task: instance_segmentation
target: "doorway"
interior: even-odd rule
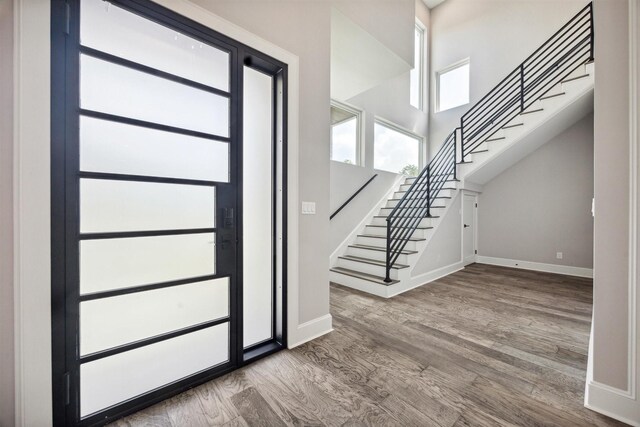
[[[462,225],[462,232],[463,252],[462,250],[463,263],[465,266],[476,262],[477,246],[477,195],[475,194],[463,192]]]
[[[55,425],[91,425],[104,423],[150,405],[286,347],[286,185],[286,107],[287,65],[146,0],[57,0],[52,3],[52,291],[54,418]]]

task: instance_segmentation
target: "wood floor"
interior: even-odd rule
[[[290,351],[282,352],[115,423],[120,426],[255,426],[310,425],[342,426],[383,425],[406,426],[610,426],[623,424],[583,408],[583,398],[592,302],[591,280],[475,264],[454,274],[391,299],[386,300],[335,285],[331,286],[331,311],[333,316],[334,332]]]

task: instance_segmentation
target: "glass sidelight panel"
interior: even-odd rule
[[[229,98],[185,85],[130,68],[85,55],[80,55],[80,104],[81,108],[119,116],[191,130],[225,137],[229,137]]]
[[[80,203],[81,233],[186,229],[215,228],[215,187],[159,183],[90,179],[81,179],[80,184]]]
[[[210,86],[223,90],[229,90],[229,53],[211,46],[193,38],[134,14],[103,0],[83,0],[81,15],[81,43],[86,46]]]
[[[221,278],[182,285],[82,302],[80,306],[80,352],[83,356],[88,354],[118,346],[183,328],[226,317],[229,315],[229,278]]]
[[[82,364],[80,370],[80,413],[83,417],[175,381],[225,362],[229,359],[229,323],[225,323],[208,328],[90,362]]]
[[[243,164],[243,256],[244,344],[245,348],[269,339],[273,337],[273,286],[274,282],[273,261],[273,235],[274,231],[273,214],[273,77],[250,68],[244,67],[244,112],[243,123],[244,127]]]
[[[82,170],[86,171],[188,179],[224,182],[229,182],[229,143],[136,126],[87,117],[80,117],[80,165]]]
[[[84,294],[197,277],[215,274],[215,233],[200,233],[195,234],[164,236],[86,240],[80,241],[80,293]]]

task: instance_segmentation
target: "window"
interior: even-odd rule
[[[424,58],[424,45],[425,30],[423,25],[417,20],[414,30],[414,67],[410,73],[410,104],[417,109],[423,109],[424,79],[424,67],[425,63]]]
[[[419,136],[404,130],[392,124],[377,120],[374,126],[374,168],[396,173],[402,173],[411,176],[417,176],[420,170],[420,155],[423,139]]]
[[[443,111],[469,103],[469,88],[470,66],[468,58],[437,73],[436,79],[437,81],[437,91],[436,108],[438,112]]]
[[[331,104],[331,160],[356,165],[361,165],[360,147],[361,131],[361,122],[362,112],[352,107],[333,101]]]

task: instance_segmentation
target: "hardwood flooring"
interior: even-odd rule
[[[467,426],[612,426],[624,424],[583,408],[583,399],[592,303],[592,281],[587,279],[475,264],[461,271],[391,299],[386,300],[336,285],[331,285],[331,308],[335,331],[293,350],[284,351],[117,422],[116,426],[275,426],[294,425],[317,426],[357,426],[370,425],[458,427]]]

